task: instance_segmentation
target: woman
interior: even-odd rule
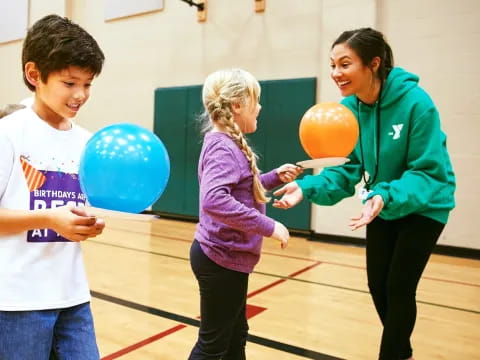
[[[392,50],[381,33],[369,27],[343,32],[331,47],[331,76],[345,98],[341,102],[354,113],[360,125],[360,137],[354,150],[349,156],[350,162],[342,166],[326,169],[316,176],[307,176],[303,179],[289,184],[277,191],[275,195],[283,195],[281,199],[274,201],[274,206],[285,209],[292,207],[305,198],[319,205],[332,205],[344,198],[354,194],[356,185],[363,179],[365,183],[360,194],[365,204],[359,217],[352,218],[350,225],[353,230],[367,225],[366,240],[367,273],[369,289],[383,326],[379,359],[413,359],[410,338],[416,319],[416,291],[419,280],[428,260],[454,206],[455,179],[446,146],[446,135],[441,131],[438,111],[427,93],[418,86],[419,77],[393,65]]]

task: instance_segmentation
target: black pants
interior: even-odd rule
[[[249,274],[230,270],[216,264],[203,253],[199,243],[195,239],[190,250],[190,264],[199,284],[201,303],[201,320],[198,339],[190,355],[189,360],[245,360],[245,348],[248,332],[248,327],[245,310]]]
[[[406,359],[412,356],[412,351],[410,339],[416,321],[416,291],[419,280],[437,241],[445,225],[421,215],[410,215],[397,220],[387,221],[378,217],[367,226],[367,267],[368,285],[378,314],[383,325],[383,331],[380,350],[379,359],[384,360],[391,360]]]

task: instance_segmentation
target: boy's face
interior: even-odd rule
[[[50,73],[45,83],[39,78],[36,84],[34,110],[40,117],[51,125],[57,128],[63,128],[63,125],[69,125],[69,123],[65,124],[65,120],[75,117],[81,106],[89,99],[90,87],[94,77],[92,73],[86,69],[74,66],[70,66],[62,70]]]

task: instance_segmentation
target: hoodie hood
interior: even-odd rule
[[[408,72],[403,69],[398,67],[394,67],[390,72],[383,86],[381,99],[382,109],[385,105],[385,107],[390,106],[396,102],[412,89],[418,86],[419,78],[417,75]]]

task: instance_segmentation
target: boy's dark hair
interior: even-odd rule
[[[70,66],[77,66],[81,68],[90,70],[94,76],[99,75],[102,69],[104,58],[104,54],[93,37],[82,28],[68,19],[57,15],[47,15],[39,20],[29,29],[23,44],[22,59],[22,64],[23,78],[25,83],[30,90],[34,91],[35,87],[27,81],[25,74],[25,64],[28,62],[34,62],[40,73],[41,81],[46,82],[50,73],[62,70]]]
[[[334,42],[331,48],[339,44],[345,43],[347,45],[359,56],[363,64],[370,67],[372,59],[377,56],[381,59],[377,74],[380,80],[383,82],[394,65],[393,53],[391,48],[385,39],[382,33],[376,30],[367,27],[343,32]]]

